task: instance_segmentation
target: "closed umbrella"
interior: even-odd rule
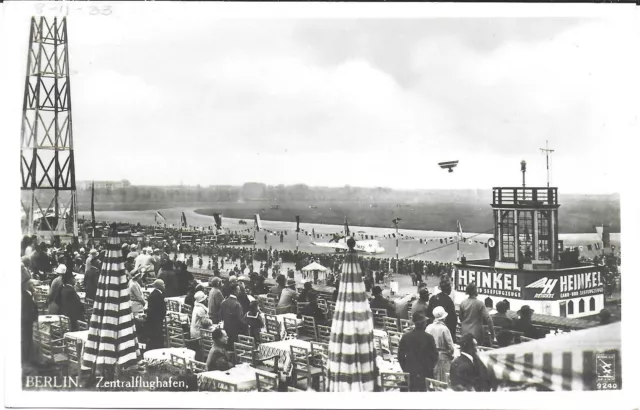
[[[117,366],[125,368],[135,363],[138,357],[138,345],[132,313],[126,273],[120,243],[114,223],[108,243],[106,256],[103,262],[90,323],[88,339],[86,343],[83,359],[84,365],[92,368],[93,372],[107,376],[113,375]]]
[[[370,307],[367,298],[357,255],[354,249],[355,242],[351,237],[347,243],[349,250],[342,266],[340,285],[331,330],[327,368],[327,390],[331,392],[369,392],[374,391],[375,374],[375,361],[376,355],[373,338],[373,321]]]

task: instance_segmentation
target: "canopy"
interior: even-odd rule
[[[342,266],[340,285],[331,330],[327,369],[327,389],[331,392],[370,392],[374,391],[375,350],[373,340],[373,322],[371,310],[368,302],[357,256],[353,247],[352,239],[350,249]]]
[[[321,271],[325,272],[330,270],[316,262],[312,262],[312,263],[301,269],[301,270],[306,272],[313,271]]]
[[[598,380],[614,382],[620,374],[620,364],[619,355],[621,344],[621,326],[619,322],[613,324],[577,331],[556,336],[513,345],[507,347],[479,353],[479,357],[498,381],[540,384],[552,390],[595,390],[595,384]],[[605,379],[610,376],[614,379]]]
[[[116,366],[125,367],[134,364],[137,359],[138,345],[132,313],[126,273],[119,238],[112,236],[108,241],[106,257],[103,263],[92,313],[88,337],[83,358],[84,365],[92,368],[94,372],[112,374]],[[117,235],[114,229],[111,235]]]

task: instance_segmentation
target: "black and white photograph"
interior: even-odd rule
[[[146,399],[126,406],[147,407],[168,401],[177,406],[248,406],[235,398],[247,392],[351,393],[359,396],[250,396],[254,406],[315,407],[335,397],[360,397],[389,406],[459,406],[456,397],[484,397],[484,407],[509,397],[515,407],[534,405],[517,397],[552,397],[563,392],[617,404],[632,391],[633,307],[633,274],[636,213],[634,167],[638,134],[638,18],[633,6],[543,9],[455,6],[451,12],[428,4],[381,5],[351,4],[233,4],[198,2],[52,2],[6,2],[0,6],[1,99],[7,193],[20,194],[20,215],[14,195],[5,200],[8,234],[3,236],[6,260],[15,262],[20,241],[20,286],[14,273],[7,287],[6,372],[5,384],[12,386],[11,405],[35,406],[43,397],[61,397],[43,405],[69,407],[83,393],[82,407],[113,407],[102,393],[145,394]],[[355,401],[324,406],[359,406]],[[622,330],[623,305],[629,324]]]

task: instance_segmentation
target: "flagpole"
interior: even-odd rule
[[[296,252],[298,252],[299,246],[299,232],[296,232]]]

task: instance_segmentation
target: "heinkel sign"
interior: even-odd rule
[[[468,284],[475,281],[479,294],[500,296],[514,298],[520,298],[522,294],[521,280],[517,273],[507,273],[495,271],[491,272],[482,271],[466,270],[459,269],[457,273],[456,286],[456,290],[464,292]]]

